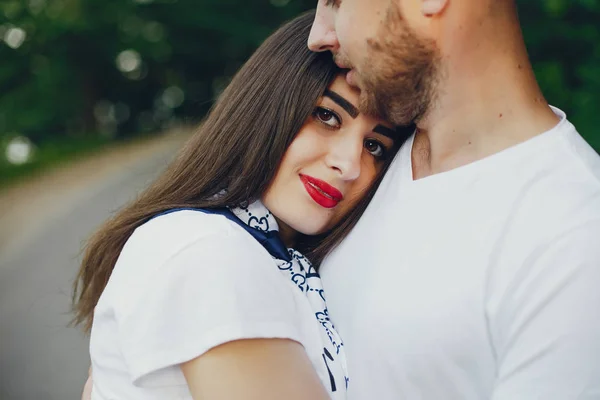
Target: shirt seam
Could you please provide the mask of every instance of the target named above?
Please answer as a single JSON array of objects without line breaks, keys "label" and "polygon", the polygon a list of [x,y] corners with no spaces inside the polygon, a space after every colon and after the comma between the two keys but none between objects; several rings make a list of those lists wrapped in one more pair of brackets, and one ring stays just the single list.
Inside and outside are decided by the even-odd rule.
[{"label": "shirt seam", "polygon": [[[137,387],[140,379],[149,374],[171,367],[175,367],[199,357],[205,354],[209,351],[221,345],[240,340],[261,339],[285,339],[294,341],[298,343],[308,352],[306,345],[301,339],[302,335],[293,325],[279,321],[275,322],[267,321],[244,325],[238,324],[227,325],[212,329],[205,334],[201,336],[201,340],[197,342],[193,345],[189,345],[182,349],[181,354],[173,355],[171,349],[165,349],[162,351],[156,351],[145,357],[140,355],[141,353],[131,353],[130,356],[138,360],[135,365],[144,365],[148,367],[141,368],[134,367],[130,369],[131,373],[131,382]],[[261,330],[268,330],[270,329],[274,332],[258,332]]]}]

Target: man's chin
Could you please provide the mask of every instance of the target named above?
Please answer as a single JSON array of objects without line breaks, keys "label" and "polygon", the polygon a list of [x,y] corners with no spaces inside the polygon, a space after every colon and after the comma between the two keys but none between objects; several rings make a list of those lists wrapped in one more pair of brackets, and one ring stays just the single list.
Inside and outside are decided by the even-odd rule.
[{"label": "man's chin", "polygon": [[361,113],[380,119],[385,120],[397,126],[404,126],[412,123],[412,119],[408,118],[404,112],[397,112],[395,105],[397,105],[396,100],[385,93],[377,92],[372,88],[368,88],[361,91],[358,107]]},{"label": "man's chin", "polygon": [[383,110],[379,109],[377,102],[374,96],[371,92],[365,90],[361,90],[361,93],[359,99],[359,103],[358,107],[360,112],[367,115],[377,118],[381,119],[385,119],[382,112]]}]

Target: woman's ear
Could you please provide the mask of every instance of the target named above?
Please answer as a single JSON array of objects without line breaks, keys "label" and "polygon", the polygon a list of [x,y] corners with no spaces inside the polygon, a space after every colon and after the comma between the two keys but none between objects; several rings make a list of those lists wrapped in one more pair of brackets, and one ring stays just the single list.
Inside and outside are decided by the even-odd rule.
[{"label": "woman's ear", "polygon": [[446,7],[449,1],[450,0],[422,0],[421,10],[423,14],[428,17],[439,15]]}]

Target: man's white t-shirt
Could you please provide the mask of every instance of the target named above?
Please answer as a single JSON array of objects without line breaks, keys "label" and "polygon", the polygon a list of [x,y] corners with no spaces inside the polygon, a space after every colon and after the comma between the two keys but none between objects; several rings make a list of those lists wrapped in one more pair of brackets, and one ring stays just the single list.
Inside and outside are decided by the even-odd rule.
[{"label": "man's white t-shirt", "polygon": [[[95,310],[90,343],[90,350],[93,372],[92,400],[157,400],[192,399],[187,384],[179,365],[197,357],[214,347],[233,340],[256,338],[282,338],[294,340],[303,345],[325,388],[329,389],[329,370],[322,357],[324,345],[318,322],[307,298],[288,277],[281,273],[272,257],[252,236],[224,216],[193,211],[180,211],[155,218],[137,229],[127,242]],[[330,394],[337,399],[345,399],[345,390]]]},{"label": "man's white t-shirt", "polygon": [[467,400],[600,399],[600,158],[580,136],[559,109],[553,109],[562,120],[554,129],[492,156],[454,170],[413,181],[411,166],[412,138],[404,145],[365,214],[346,240],[323,262],[321,275],[332,319],[344,339],[350,379],[348,398],[352,400],[385,399]]}]

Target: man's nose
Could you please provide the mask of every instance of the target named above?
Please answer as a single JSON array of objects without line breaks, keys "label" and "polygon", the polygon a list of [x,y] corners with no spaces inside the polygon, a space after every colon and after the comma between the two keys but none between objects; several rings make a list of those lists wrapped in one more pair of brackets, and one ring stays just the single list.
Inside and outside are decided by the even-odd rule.
[{"label": "man's nose", "polygon": [[318,52],[330,51],[334,53],[339,49],[339,45],[333,22],[333,11],[322,6],[320,1],[308,40],[308,46],[311,51]]}]

